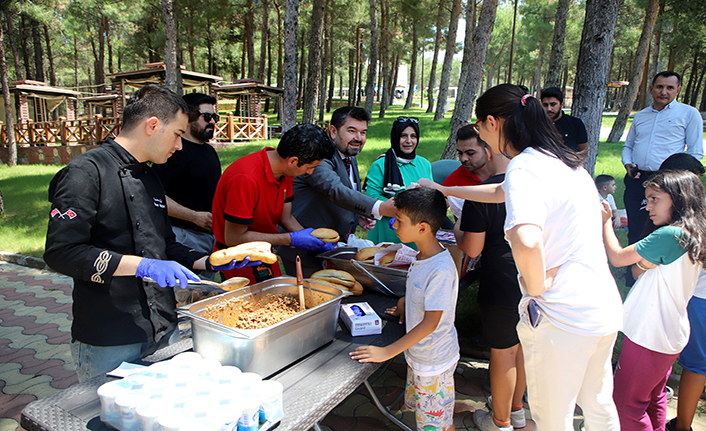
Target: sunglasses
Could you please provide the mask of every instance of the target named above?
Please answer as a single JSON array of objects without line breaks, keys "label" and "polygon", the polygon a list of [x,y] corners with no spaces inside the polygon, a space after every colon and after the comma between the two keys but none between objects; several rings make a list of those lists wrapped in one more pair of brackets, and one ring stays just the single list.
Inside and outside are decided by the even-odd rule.
[{"label": "sunglasses", "polygon": [[480,123],[485,119],[479,119],[478,121],[471,126],[474,132],[475,132],[478,134],[480,134]]},{"label": "sunglasses", "polygon": [[214,113],[204,112],[200,112],[200,115],[202,115],[204,119],[207,123],[211,121],[213,119],[216,123],[219,121],[220,117],[218,114]]},{"label": "sunglasses", "polygon": [[395,120],[398,122],[406,122],[419,123],[419,119],[416,117],[412,117],[400,116]]}]

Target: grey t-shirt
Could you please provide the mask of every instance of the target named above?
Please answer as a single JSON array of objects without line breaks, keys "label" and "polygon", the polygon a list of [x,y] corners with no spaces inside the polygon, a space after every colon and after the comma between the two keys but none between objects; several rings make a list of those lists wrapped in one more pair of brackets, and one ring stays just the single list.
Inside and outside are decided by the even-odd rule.
[{"label": "grey t-shirt", "polygon": [[433,332],[418,343],[405,351],[405,359],[409,366],[418,374],[438,374],[449,368],[450,364],[458,360],[459,356],[459,349],[457,333],[454,324],[458,290],[458,271],[448,249],[429,258],[414,262],[410,267],[406,282],[406,300],[405,311],[406,331],[409,332],[423,320],[425,311],[443,311],[439,324]]}]

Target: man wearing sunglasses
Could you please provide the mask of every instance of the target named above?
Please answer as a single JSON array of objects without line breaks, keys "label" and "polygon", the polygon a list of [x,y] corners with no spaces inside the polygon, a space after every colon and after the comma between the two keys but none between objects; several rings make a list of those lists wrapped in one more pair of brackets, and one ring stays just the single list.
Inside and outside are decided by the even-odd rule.
[{"label": "man wearing sunglasses", "polygon": [[[176,152],[164,165],[154,165],[153,169],[159,177],[165,189],[168,212],[177,241],[199,252],[208,253],[212,251],[215,240],[212,227],[212,216],[211,211],[213,199],[221,172],[220,161],[215,149],[206,142],[213,138],[216,124],[219,119],[216,109],[216,98],[202,93],[189,93],[182,97],[189,107],[189,125],[182,137],[183,150]],[[202,278],[214,279],[216,273],[204,271],[200,273]]]},{"label": "man wearing sunglasses", "polygon": [[[337,231],[342,242],[347,241],[348,234],[355,232],[357,226],[361,226],[365,231],[370,230],[383,215],[393,217],[395,210],[393,200],[383,202],[361,193],[361,183],[356,156],[361,152],[366,142],[366,134],[370,116],[363,108],[347,106],[334,111],[328,131],[331,138],[332,156],[323,160],[310,175],[303,175],[294,179],[294,199],[292,203],[292,213],[303,226],[309,228],[327,227]],[[322,268],[322,260],[316,257],[321,251],[302,251],[280,246],[278,253],[282,259],[287,273],[294,274],[296,255],[301,256],[303,273],[305,277]]]}]

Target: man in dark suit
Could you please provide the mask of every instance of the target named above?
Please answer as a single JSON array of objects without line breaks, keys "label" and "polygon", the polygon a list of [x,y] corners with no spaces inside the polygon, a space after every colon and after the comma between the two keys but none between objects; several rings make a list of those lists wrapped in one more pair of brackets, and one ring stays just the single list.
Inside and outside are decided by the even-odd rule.
[{"label": "man in dark suit", "polygon": [[[317,166],[312,174],[297,177],[294,181],[294,200],[292,204],[292,214],[306,228],[328,227],[337,231],[341,241],[346,241],[349,234],[354,232],[359,224],[364,231],[369,231],[382,216],[394,217],[395,210],[393,200],[380,201],[361,193],[361,183],[356,157],[363,148],[366,141],[367,126],[371,116],[362,108],[348,106],[337,109],[332,115],[329,133],[336,150],[330,159],[325,159]],[[291,275],[295,274],[295,261],[297,254],[301,257],[304,276],[307,277],[317,270],[322,269],[322,260],[316,258],[317,252],[309,252],[281,246],[278,253],[282,259],[287,273]]]}]

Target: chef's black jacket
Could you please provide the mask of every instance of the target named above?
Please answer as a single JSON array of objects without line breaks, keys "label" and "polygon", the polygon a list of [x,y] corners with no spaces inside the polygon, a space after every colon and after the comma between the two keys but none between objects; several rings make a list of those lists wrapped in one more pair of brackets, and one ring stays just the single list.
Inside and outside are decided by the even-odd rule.
[{"label": "chef's black jacket", "polygon": [[109,138],[102,146],[76,157],[52,179],[49,189],[49,199],[52,203],[44,259],[50,267],[74,278],[72,338],[91,345],[110,346],[157,341],[176,327],[175,298],[172,288],[163,288],[133,276],[113,276],[122,255],[135,255],[149,258],[174,260],[189,268],[203,255],[176,242],[168,217],[164,192],[160,181],[146,163],[140,163],[127,151],[113,140]]}]

